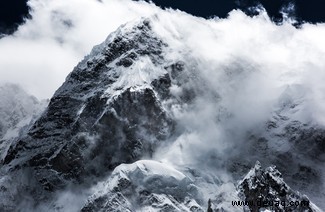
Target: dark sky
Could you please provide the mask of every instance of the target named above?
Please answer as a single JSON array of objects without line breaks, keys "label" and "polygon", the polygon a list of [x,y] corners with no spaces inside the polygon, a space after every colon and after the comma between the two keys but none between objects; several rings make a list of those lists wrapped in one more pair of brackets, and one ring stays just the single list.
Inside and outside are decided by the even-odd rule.
[{"label": "dark sky", "polygon": [[26,4],[26,0],[0,0],[0,32],[3,33],[9,33],[13,31],[23,20],[23,16],[27,16],[28,12],[28,9]]},{"label": "dark sky", "polygon": [[243,10],[248,13],[248,8],[260,4],[265,8],[271,17],[275,20],[279,20],[283,17],[279,12],[283,6],[293,3],[296,5],[296,12],[295,16],[301,21],[312,22],[312,23],[319,22],[325,22],[325,0],[199,0],[195,0],[191,1],[187,0],[152,0],[158,5],[164,7],[168,7],[177,8],[192,14],[198,16],[208,17],[216,15],[220,17],[225,17],[231,9],[239,8]]},{"label": "dark sky", "polygon": [[[274,21],[281,20],[282,17],[279,11],[283,5],[294,2],[296,6],[296,11],[295,15],[299,21],[303,21],[315,23],[316,22],[325,22],[325,0],[258,0],[260,1],[254,0],[152,0],[158,5],[162,7],[168,7],[177,8],[197,16],[208,17],[214,16],[225,17],[229,11],[235,8],[239,8],[249,13],[247,8],[258,4],[259,3],[263,5]],[[12,33],[28,14],[28,9],[26,4],[26,0],[0,0],[0,33]]]}]

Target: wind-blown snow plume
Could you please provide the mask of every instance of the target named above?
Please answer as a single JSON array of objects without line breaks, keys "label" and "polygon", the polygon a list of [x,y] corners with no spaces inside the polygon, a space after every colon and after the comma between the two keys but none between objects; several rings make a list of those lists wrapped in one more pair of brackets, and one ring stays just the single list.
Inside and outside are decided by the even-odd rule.
[{"label": "wind-blown snow plume", "polygon": [[106,38],[108,34],[116,30],[121,24],[143,16],[147,16],[158,11],[158,8],[143,2],[134,2],[126,0],[107,0],[103,1],[89,0],[60,0],[56,1],[48,0],[43,1],[39,0],[29,0],[30,14],[31,18],[26,20],[13,35],[0,38],[0,81],[21,84],[26,90],[39,98],[50,98],[58,87],[63,83],[66,76],[73,68],[91,49],[95,45],[101,42]]},{"label": "wind-blown snow plume", "polygon": [[[32,19],[26,21],[13,36],[0,39],[0,67],[2,80],[19,82],[39,96],[48,96],[63,82],[63,78],[90,48],[101,41],[122,23],[144,16],[148,18],[154,37],[151,41],[162,50],[154,55],[162,60],[153,65],[150,56],[130,57],[131,62],[120,65],[115,61],[110,61],[107,68],[116,72],[117,78],[106,90],[106,96],[118,97],[120,91],[131,90],[143,85],[150,86],[152,80],[165,74],[171,75],[171,86],[169,90],[172,98],[161,100],[162,106],[167,112],[164,116],[175,120],[175,131],[168,145],[162,144],[153,157],[157,160],[171,164],[180,169],[192,167],[210,171],[219,177],[221,181],[226,182],[243,174],[257,159],[265,163],[276,163],[282,170],[286,170],[289,183],[303,182],[304,177],[311,175],[310,181],[315,180],[309,187],[296,183],[296,188],[301,188],[320,203],[325,194],[318,195],[324,187],[323,152],[318,149],[324,146],[322,142],[325,119],[324,87],[322,83],[325,79],[325,24],[304,24],[298,29],[292,26],[290,20],[279,25],[273,23],[262,9],[257,16],[249,17],[239,10],[232,11],[226,19],[205,19],[191,16],[180,11],[168,10],[164,11],[151,4],[124,0],[89,1],[91,0],[49,1],[30,0]],[[117,34],[112,34],[102,45],[95,48],[90,56],[80,63],[72,80],[78,79],[78,75],[93,65],[92,61],[87,61],[105,49]],[[131,47],[128,39],[123,37],[123,32],[139,22],[135,21],[121,27],[118,31]],[[40,82],[44,82],[44,89],[39,90]],[[208,199],[211,190],[202,195]],[[68,92],[64,87],[57,94]],[[128,101],[128,96],[123,96],[121,101]],[[145,97],[153,98],[151,93],[146,93]],[[154,110],[159,112],[160,106],[155,105]],[[136,37],[141,45],[146,42]],[[3,71],[14,71],[14,76]],[[117,105],[123,112],[128,110]],[[38,50],[31,54],[29,49]],[[78,107],[78,102],[84,99],[72,103]],[[84,117],[91,119],[90,113]],[[136,46],[142,51],[146,48]],[[11,46],[15,42],[19,44]]]},{"label": "wind-blown snow plume", "polygon": [[[102,1],[88,0],[51,1],[29,0],[31,18],[26,20],[14,35],[0,38],[0,59],[1,81],[20,83],[26,90],[40,98],[49,98],[63,82],[65,77],[72,69],[93,46],[101,42],[110,33],[123,23],[145,16],[146,17],[156,13],[163,13],[159,8],[144,2],[135,2],[127,0],[106,0]],[[305,48],[312,52],[313,46],[308,43],[317,44],[317,49],[322,50],[324,45],[322,39],[324,32],[324,25],[305,25],[300,29],[295,29],[287,24],[278,28],[268,20],[266,14],[251,18],[246,16],[239,11],[233,11],[227,19],[221,20],[206,20],[192,17],[184,20],[176,27],[187,28],[183,36],[192,35],[202,35],[199,40],[187,40],[196,44],[200,42],[201,49],[208,55],[219,53],[219,61],[232,55],[255,57],[261,65],[268,60],[274,61],[271,69],[285,68],[289,67],[280,67],[279,63],[295,58],[285,58],[295,52],[294,46],[298,46],[301,50]],[[316,51],[311,54],[305,51],[299,57],[295,57],[297,61],[290,61],[291,64],[301,64],[309,58],[317,59],[321,52]],[[218,22],[219,24],[215,26],[216,30],[202,27],[198,28],[190,27],[193,19],[199,20],[203,23],[209,23]],[[297,37],[291,41],[291,35]],[[213,41],[218,37],[220,42]],[[170,10],[166,13],[176,13]],[[207,44],[215,43],[211,47]],[[263,50],[263,54],[257,53]],[[300,38],[295,35],[299,34]]]}]

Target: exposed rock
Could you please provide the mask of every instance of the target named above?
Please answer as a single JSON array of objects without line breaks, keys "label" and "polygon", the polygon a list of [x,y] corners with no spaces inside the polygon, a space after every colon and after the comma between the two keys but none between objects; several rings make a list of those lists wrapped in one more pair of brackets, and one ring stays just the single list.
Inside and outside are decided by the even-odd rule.
[{"label": "exposed rock", "polygon": [[321,211],[312,203],[311,203],[307,196],[293,190],[283,181],[281,173],[274,166],[262,169],[261,165],[258,161],[255,166],[245,177],[239,184],[238,188],[241,199],[245,202],[244,211],[263,211],[267,210],[272,211]]},{"label": "exposed rock", "polygon": [[[33,209],[44,203],[55,201],[55,195],[71,188],[88,192],[100,181],[97,190],[83,207],[82,211],[201,211],[206,209],[214,211],[241,211],[242,207],[234,207],[231,201],[252,201],[256,199],[271,201],[304,201],[309,199],[288,187],[283,181],[279,172],[273,167],[262,170],[258,164],[239,185],[240,200],[233,182],[247,172],[256,160],[261,160],[265,165],[275,164],[285,175],[290,185],[299,187],[304,191],[314,191],[322,198],[324,185],[324,128],[304,118],[304,97],[299,91],[285,90],[278,103],[262,118],[250,123],[250,119],[255,114],[253,110],[241,117],[241,103],[248,101],[239,95],[252,90],[241,92],[242,86],[246,86],[246,80],[253,71],[250,64],[235,61],[228,67],[211,67],[211,58],[193,52],[197,49],[188,49],[187,45],[182,45],[183,37],[174,29],[165,31],[166,35],[158,35],[160,27],[159,17],[148,18],[122,26],[108,37],[105,42],[97,46],[77,65],[51,99],[48,106],[42,115],[18,137],[6,144],[0,171],[0,209],[15,210],[19,204],[30,202]],[[159,153],[183,167],[182,172],[159,162],[138,159],[160,157]],[[263,208],[267,210],[284,210],[282,205]],[[312,203],[308,206],[301,206],[301,210],[316,210]],[[257,207],[251,206],[244,209],[256,211]],[[233,101],[234,96],[240,100]],[[2,132],[4,127],[0,125]],[[133,163],[128,165],[122,163]]]},{"label": "exposed rock", "polygon": [[[59,88],[51,99],[48,107],[27,133],[12,143],[4,160],[4,165],[14,172],[26,166],[45,190],[54,191],[61,189],[71,182],[77,184],[102,178],[119,164],[133,162],[144,156],[150,157],[157,145],[168,139],[174,128],[174,122],[163,107],[160,98],[168,96],[168,88],[170,81],[166,70],[158,66],[162,61],[161,49],[166,46],[151,30],[150,22],[144,19],[136,24],[122,26],[117,32],[110,35],[104,43],[95,47],[92,51],[70,74],[63,85]],[[143,64],[148,67],[136,67]]]}]

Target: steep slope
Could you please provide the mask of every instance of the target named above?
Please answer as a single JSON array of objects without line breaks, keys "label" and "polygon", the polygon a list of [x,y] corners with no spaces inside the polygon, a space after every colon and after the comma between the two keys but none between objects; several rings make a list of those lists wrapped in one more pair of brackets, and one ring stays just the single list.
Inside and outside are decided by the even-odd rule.
[{"label": "steep slope", "polygon": [[39,118],[26,135],[18,139],[10,148],[4,160],[12,170],[18,170],[22,166],[30,167],[33,176],[47,190],[54,190],[64,187],[67,181],[82,182],[102,177],[116,166],[124,162],[131,162],[144,156],[150,157],[156,146],[168,138],[173,130],[173,121],[164,109],[158,97],[165,95],[164,85],[170,83],[165,76],[167,72],[164,68],[161,52],[165,44],[152,33],[149,21],[143,20],[137,24],[122,27],[102,44],[94,48],[91,54],[82,61],[67,78],[66,82],[58,90],[53,97],[43,115]]},{"label": "steep slope", "polygon": [[[276,164],[290,185],[294,184],[301,192],[312,195],[311,200],[317,199],[317,205],[324,196],[324,189],[324,127],[311,118],[307,112],[308,100],[298,91],[287,89],[286,84],[277,87],[277,91],[265,98],[263,93],[250,94],[256,90],[265,92],[274,88],[266,82],[274,79],[246,61],[230,60],[230,65],[216,65],[215,61],[229,59],[211,54],[192,44],[195,40],[186,40],[186,30],[180,28],[183,19],[192,19],[184,15],[180,21],[171,16],[155,16],[121,26],[77,65],[51,99],[45,111],[26,133],[13,141],[4,159],[0,172],[1,196],[0,205],[8,211],[15,209],[16,205],[32,202],[31,208],[53,200],[56,193],[68,189],[92,190],[95,184],[104,181],[104,188],[92,195],[83,207],[83,211],[112,210],[155,210],[160,211],[187,210],[200,211],[212,204],[218,209],[232,211],[229,198],[238,199],[234,185],[258,160],[267,165]],[[156,162],[139,159],[152,159],[166,161],[181,171]],[[195,26],[206,27],[201,20],[193,21]],[[215,33],[214,28],[207,28]],[[174,186],[181,191],[174,191]],[[153,179],[154,187],[150,184]]]},{"label": "steep slope", "polygon": [[264,170],[261,167],[261,165],[258,161],[255,166],[245,177],[239,184],[239,194],[244,201],[249,204],[243,208],[247,210],[254,211],[261,210],[284,211],[322,211],[314,205],[307,197],[303,195],[298,192],[294,191],[284,182],[282,178],[282,174],[274,167],[269,167]]}]

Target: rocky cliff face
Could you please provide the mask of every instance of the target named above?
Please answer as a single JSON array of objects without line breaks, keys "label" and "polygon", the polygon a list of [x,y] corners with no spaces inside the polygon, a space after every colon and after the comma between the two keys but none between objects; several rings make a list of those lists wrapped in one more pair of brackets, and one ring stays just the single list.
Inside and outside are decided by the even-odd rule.
[{"label": "rocky cliff face", "polygon": [[262,210],[279,211],[320,211],[308,198],[308,197],[297,192],[293,190],[283,181],[282,174],[274,167],[269,167],[264,170],[262,169],[261,165],[258,161],[255,166],[246,176],[239,184],[239,195],[245,203],[249,203],[244,207],[244,210],[249,211],[258,211]]},{"label": "rocky cliff face", "polygon": [[[95,47],[91,54],[82,61],[68,77],[66,81],[56,93],[51,100],[48,107],[43,115],[33,126],[26,136],[19,139],[9,150],[3,164],[11,164],[13,169],[24,164],[35,169],[35,175],[43,185],[45,189],[51,190],[63,186],[65,180],[84,181],[87,176],[93,178],[93,176],[101,177],[121,163],[134,161],[144,156],[150,157],[156,146],[168,138],[173,130],[173,121],[163,107],[159,97],[165,95],[163,85],[170,83],[165,77],[166,71],[160,70],[155,66],[162,65],[161,51],[165,44],[151,33],[149,22],[143,21],[137,25],[127,28],[125,32],[118,32],[112,35],[102,45]],[[145,66],[140,70],[136,67],[141,65]],[[154,89],[155,85],[160,89]]]},{"label": "rocky cliff face", "polygon": [[[165,37],[159,33],[159,18],[154,17],[123,25],[99,45],[77,65],[51,99],[47,108],[27,132],[15,139],[4,156],[0,172],[1,199],[0,206],[5,211],[12,211],[27,204],[33,210],[44,210],[44,204],[50,205],[46,210],[65,210],[61,203],[54,202],[58,193],[71,189],[86,191],[87,195],[76,208],[83,211],[202,211],[206,210],[225,211],[243,210],[232,206],[231,201],[249,201],[260,196],[269,200],[295,198],[303,201],[307,198],[289,189],[278,172],[272,167],[264,171],[257,166],[241,183],[236,192],[236,180],[241,178],[258,159],[267,165],[276,164],[291,183],[296,182],[299,189],[310,179],[314,180],[312,186],[324,187],[322,166],[324,157],[324,128],[296,117],[303,106],[303,98],[297,97],[295,92],[285,91],[284,96],[266,118],[254,125],[245,122],[245,130],[239,133],[233,122],[235,114],[227,102],[232,99],[230,94],[234,86],[240,85],[249,72],[242,75],[241,67],[237,67],[206,76],[205,70],[210,68],[210,63],[191,52],[195,49],[180,48],[181,36],[172,34]],[[219,86],[211,85],[210,78],[218,78]],[[161,160],[170,161],[164,164],[150,159]],[[244,210],[256,211],[256,208],[248,207]],[[305,210],[316,210],[314,206]],[[203,120],[204,124],[196,123]]]},{"label": "rocky cliff face", "polygon": [[[231,203],[225,204],[227,201],[222,197],[226,195],[218,195],[210,200],[209,199],[208,212],[217,211],[313,211],[315,212],[322,211],[309,200],[307,196],[291,189],[284,181],[281,174],[274,165],[263,169],[261,166],[260,162],[257,161],[255,165],[246,175],[242,180],[240,180],[236,186],[236,191],[228,190],[227,196],[232,198]],[[234,196],[238,196],[237,200]]]}]

